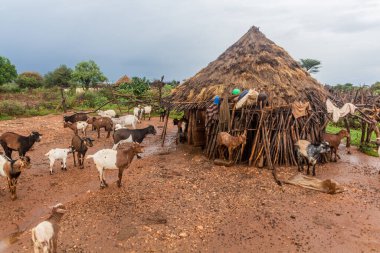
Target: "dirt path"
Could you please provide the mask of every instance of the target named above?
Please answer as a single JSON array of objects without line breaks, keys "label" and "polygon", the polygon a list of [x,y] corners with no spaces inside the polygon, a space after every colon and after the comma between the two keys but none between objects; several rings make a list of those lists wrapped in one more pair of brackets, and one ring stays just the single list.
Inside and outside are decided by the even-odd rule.
[{"label": "dirt path", "polygon": [[[62,173],[57,162],[54,175],[49,175],[48,162],[44,154],[53,147],[67,147],[71,139],[71,129],[62,129],[61,116],[46,116],[0,122],[1,131],[14,131],[25,134],[32,130],[37,130],[44,134],[42,142],[37,144],[29,154],[32,158],[33,167],[21,175],[17,191],[18,199],[11,202],[5,180],[0,181],[0,206],[3,214],[0,219],[0,240],[0,252],[30,252],[32,248],[29,229],[47,216],[50,206],[59,202],[65,203],[69,210],[62,220],[58,247],[60,252],[145,252],[149,251],[168,252],[188,251],[220,252],[380,252],[380,177],[377,173],[380,168],[379,159],[366,156],[354,150],[352,156],[341,152],[342,161],[317,167],[317,178],[333,178],[348,190],[341,194],[331,195],[287,185],[279,187],[275,184],[269,171],[243,166],[237,166],[228,168],[215,166],[202,155],[199,149],[186,146],[176,147],[173,143],[174,127],[169,128],[169,139],[164,150],[160,148],[160,135],[163,124],[154,118],[151,123],[159,128],[157,135],[147,137],[144,143],[148,147],[142,159],[134,161],[124,175],[122,188],[116,187],[117,172],[109,172],[106,176],[111,184],[107,189],[100,190],[97,172],[91,160],[86,160],[85,169],[73,168],[71,156],[68,162],[68,171]],[[110,148],[113,141],[105,139],[105,133],[89,152],[91,154],[102,148]],[[296,168],[281,168],[279,174],[283,180],[296,173]],[[16,232],[26,230],[21,234]]]}]

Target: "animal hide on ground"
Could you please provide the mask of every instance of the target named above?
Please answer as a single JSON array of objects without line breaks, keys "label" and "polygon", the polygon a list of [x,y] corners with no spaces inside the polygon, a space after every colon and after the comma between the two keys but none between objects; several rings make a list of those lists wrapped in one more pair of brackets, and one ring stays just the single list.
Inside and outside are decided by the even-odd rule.
[{"label": "animal hide on ground", "polygon": [[335,180],[331,179],[322,180],[312,177],[306,176],[301,174],[297,174],[284,181],[284,183],[300,186],[304,188],[315,190],[330,194],[334,194],[342,192],[346,190],[338,183]]}]

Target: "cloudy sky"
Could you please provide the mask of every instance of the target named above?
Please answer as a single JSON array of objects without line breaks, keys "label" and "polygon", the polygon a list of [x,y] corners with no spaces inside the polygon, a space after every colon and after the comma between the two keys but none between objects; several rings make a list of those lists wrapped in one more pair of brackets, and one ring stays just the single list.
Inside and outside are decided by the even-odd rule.
[{"label": "cloudy sky", "polygon": [[380,1],[376,0],[285,0],[268,0],[264,1],[251,0],[13,0],[0,0],[0,55],[9,58],[20,73],[24,71],[36,71],[44,74],[63,64],[73,68],[80,61],[94,60],[111,82],[123,75],[145,77],[152,79],[165,75],[166,80],[182,80],[192,76],[211,61],[215,59],[242,36],[253,25],[258,26],[267,37],[287,50],[294,59],[307,58],[319,59],[323,63],[320,73],[314,75],[320,82],[331,84],[351,82],[358,85],[371,84],[380,79]]}]

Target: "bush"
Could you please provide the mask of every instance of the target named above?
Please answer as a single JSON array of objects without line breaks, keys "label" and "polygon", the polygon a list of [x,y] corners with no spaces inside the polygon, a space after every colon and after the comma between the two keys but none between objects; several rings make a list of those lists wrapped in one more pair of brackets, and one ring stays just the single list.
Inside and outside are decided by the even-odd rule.
[{"label": "bush", "polygon": [[25,106],[22,104],[16,101],[10,100],[0,101],[0,113],[1,115],[14,116],[18,116],[23,115],[26,111]]},{"label": "bush", "polygon": [[0,92],[9,93],[18,93],[22,91],[22,90],[18,84],[16,83],[7,83],[0,86]]},{"label": "bush", "polygon": [[42,87],[44,82],[44,80],[42,76],[39,73],[35,72],[25,72],[21,74],[20,74],[16,80],[16,83],[22,88],[35,88]]}]

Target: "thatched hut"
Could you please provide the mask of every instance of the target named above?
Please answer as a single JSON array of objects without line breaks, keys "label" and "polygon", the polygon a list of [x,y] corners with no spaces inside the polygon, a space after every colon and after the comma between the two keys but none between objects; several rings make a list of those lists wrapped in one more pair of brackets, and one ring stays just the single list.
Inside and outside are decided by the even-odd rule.
[{"label": "thatched hut", "polygon": [[[244,129],[248,129],[247,145],[243,154],[237,153],[236,160],[248,161],[252,164],[265,163],[264,157],[268,163],[279,164],[295,164],[293,152],[293,140],[298,137],[315,141],[320,141],[320,133],[326,122],[324,103],[327,95],[324,87],[313,78],[283,49],[270,40],[256,27],[252,27],[247,33],[214,61],[191,78],[175,89],[166,106],[172,110],[186,111],[189,118],[188,143],[205,146],[206,154],[211,158],[215,158],[215,135],[221,131],[228,131],[234,135],[241,133]],[[234,103],[230,92],[235,88],[244,89],[254,89],[269,95],[269,105],[262,107],[255,105],[234,110]],[[229,112],[227,116],[231,121],[227,124],[223,125],[216,121],[206,127],[205,111],[216,95],[229,101]],[[295,118],[292,114],[292,106],[294,102],[309,102],[311,107],[304,117]],[[226,117],[225,112],[221,112],[220,116]]]}]

